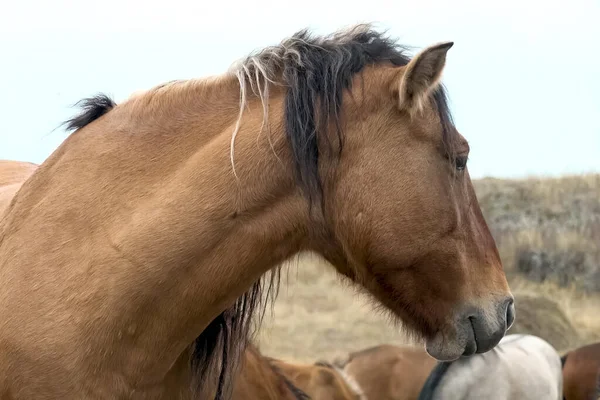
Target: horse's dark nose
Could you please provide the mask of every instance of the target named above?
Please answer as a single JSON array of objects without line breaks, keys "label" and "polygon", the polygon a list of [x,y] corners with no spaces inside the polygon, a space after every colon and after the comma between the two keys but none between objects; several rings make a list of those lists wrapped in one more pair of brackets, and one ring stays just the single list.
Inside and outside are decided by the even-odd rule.
[{"label": "horse's dark nose", "polygon": [[506,327],[507,331],[513,324],[515,319],[515,311],[514,300],[515,299],[511,298],[507,301],[506,310]]},{"label": "horse's dark nose", "polygon": [[[514,298],[510,296],[495,303],[495,312],[489,313],[482,309],[478,309],[473,312],[472,309],[468,315],[468,320],[472,328],[474,341],[476,342],[476,353],[484,353],[496,346],[514,322],[515,318]],[[466,355],[473,350],[473,346],[467,346],[465,353]]]}]

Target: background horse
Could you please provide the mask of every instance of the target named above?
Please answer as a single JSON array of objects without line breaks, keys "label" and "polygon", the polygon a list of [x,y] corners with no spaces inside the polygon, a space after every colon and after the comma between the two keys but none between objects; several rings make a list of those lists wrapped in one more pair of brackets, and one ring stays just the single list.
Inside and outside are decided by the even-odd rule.
[{"label": "background horse", "polygon": [[552,346],[541,338],[531,335],[507,335],[492,351],[466,359],[440,363],[434,368],[424,385],[418,400],[456,399],[473,400],[485,399],[494,400],[537,400],[541,399],[556,400],[562,399],[562,377],[560,356]]},{"label": "background horse", "polygon": [[437,362],[422,349],[406,346],[380,345],[357,352],[350,353],[348,359],[343,366],[343,371],[357,381],[366,397],[370,399],[389,400],[417,400],[424,383]]},{"label": "background horse", "polygon": [[253,400],[257,399],[272,400],[308,400],[311,398],[298,387],[283,374],[271,365],[268,359],[263,356],[256,347],[251,345],[246,350],[240,366],[241,368],[234,384],[232,400]]},{"label": "background horse", "polygon": [[596,400],[600,395],[600,342],[587,345],[570,351],[563,355],[561,359],[563,364],[564,396],[564,400]]},{"label": "background horse", "polygon": [[290,363],[275,359],[270,359],[270,363],[289,379],[298,387],[308,394],[312,400],[366,400],[369,398],[363,392],[359,384],[341,370],[330,364],[322,362],[301,365]]},{"label": "background horse", "polygon": [[0,220],[11,201],[26,179],[30,177],[37,167],[37,165],[32,163],[8,160],[0,160]]},{"label": "background horse", "polygon": [[[452,42],[430,46],[411,59],[400,45],[365,25],[326,37],[316,37],[304,32],[252,55],[218,77],[166,83],[117,105],[104,94],[83,101],[82,112],[65,124],[73,132],[21,187],[0,223],[0,396],[32,400],[43,398],[190,398],[209,383],[208,374],[218,365],[217,398],[230,396],[235,367],[243,353],[253,318],[268,294],[276,294],[277,275],[267,274],[301,251],[321,254],[342,275],[362,287],[403,322],[403,326],[425,339],[427,352],[442,361],[489,351],[499,342],[514,319],[514,306],[495,243],[480,210],[467,169],[469,146],[453,125],[440,80]],[[188,384],[189,394],[178,390]]]}]

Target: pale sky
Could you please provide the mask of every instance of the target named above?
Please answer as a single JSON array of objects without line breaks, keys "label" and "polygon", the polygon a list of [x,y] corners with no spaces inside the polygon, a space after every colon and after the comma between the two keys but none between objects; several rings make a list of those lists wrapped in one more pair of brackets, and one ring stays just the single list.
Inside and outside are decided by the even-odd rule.
[{"label": "pale sky", "polygon": [[0,158],[41,163],[67,136],[62,129],[53,130],[78,110],[69,107],[81,98],[105,91],[120,102],[136,91],[147,89],[169,80],[201,77],[224,72],[236,60],[256,49],[276,43],[300,29],[309,27],[320,33],[327,33],[358,22],[375,22],[403,43],[420,48],[441,41],[454,41],[456,45],[449,52],[444,76],[457,126],[472,145],[469,168],[472,176],[518,177],[532,175],[557,175],[565,173],[600,172],[600,0],[515,0],[491,1],[473,0],[357,1],[353,0],[247,1],[234,0],[213,2],[182,0],[105,0],[93,2],[80,0],[20,0],[3,3],[0,24]]}]

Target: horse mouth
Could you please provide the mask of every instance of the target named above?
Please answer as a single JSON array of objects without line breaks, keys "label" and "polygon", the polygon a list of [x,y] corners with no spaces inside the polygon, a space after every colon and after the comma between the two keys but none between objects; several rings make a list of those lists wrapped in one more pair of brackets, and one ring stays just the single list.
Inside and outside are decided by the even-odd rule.
[{"label": "horse mouth", "polygon": [[477,352],[477,338],[474,324],[474,320],[473,316],[468,318],[469,322],[468,337],[466,345],[464,351],[462,355],[464,357],[469,357]]}]

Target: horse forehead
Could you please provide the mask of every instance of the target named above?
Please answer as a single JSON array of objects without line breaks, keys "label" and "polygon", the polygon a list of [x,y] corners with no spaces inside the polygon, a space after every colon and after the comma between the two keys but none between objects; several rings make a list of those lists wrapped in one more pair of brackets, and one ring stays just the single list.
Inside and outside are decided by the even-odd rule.
[{"label": "horse forehead", "polygon": [[404,67],[398,67],[379,64],[366,67],[363,71],[352,77],[352,84],[345,93],[348,101],[344,100],[346,105],[353,103],[358,111],[370,109],[368,108],[375,107],[383,103],[387,103],[392,104],[394,97],[394,78],[400,74]]}]

